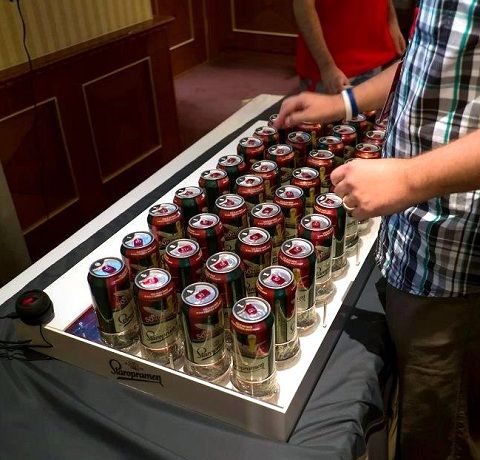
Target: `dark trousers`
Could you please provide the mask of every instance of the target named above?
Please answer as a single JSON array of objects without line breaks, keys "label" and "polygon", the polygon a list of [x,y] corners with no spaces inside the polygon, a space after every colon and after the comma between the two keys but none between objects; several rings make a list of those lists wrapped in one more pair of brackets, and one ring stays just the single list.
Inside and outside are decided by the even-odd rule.
[{"label": "dark trousers", "polygon": [[387,284],[386,293],[386,317],[391,336],[395,345],[397,360],[398,384],[397,418],[396,422],[397,434],[395,460],[480,460],[480,294],[453,298],[431,298],[415,296],[400,291]]}]

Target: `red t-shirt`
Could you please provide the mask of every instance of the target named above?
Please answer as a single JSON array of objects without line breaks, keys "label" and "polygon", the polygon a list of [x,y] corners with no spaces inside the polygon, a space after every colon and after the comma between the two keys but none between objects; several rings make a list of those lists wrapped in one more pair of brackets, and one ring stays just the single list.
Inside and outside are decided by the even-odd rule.
[{"label": "red t-shirt", "polygon": [[[328,48],[336,64],[345,74],[349,78],[363,74],[389,62],[397,56],[394,47],[389,31],[387,19],[388,5],[388,0],[316,0],[316,8]],[[321,81],[320,73],[300,33],[297,44],[296,66],[298,75],[303,78],[307,78],[314,81]]]}]

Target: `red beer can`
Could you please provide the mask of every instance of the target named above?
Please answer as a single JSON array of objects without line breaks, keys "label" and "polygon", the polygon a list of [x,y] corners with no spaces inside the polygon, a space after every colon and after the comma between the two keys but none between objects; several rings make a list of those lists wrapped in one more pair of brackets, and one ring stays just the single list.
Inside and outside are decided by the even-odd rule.
[{"label": "red beer can", "polygon": [[294,169],[300,167],[305,166],[308,153],[312,148],[311,138],[311,134],[301,131],[294,131],[289,133],[287,137],[287,144],[292,146],[294,153]]},{"label": "red beer can", "polygon": [[276,190],[280,185],[280,175],[278,165],[274,161],[270,160],[262,160],[253,164],[251,168],[251,173],[258,176],[263,178],[265,186],[265,201],[272,201]]},{"label": "red beer can", "polygon": [[136,232],[130,233],[123,238],[120,250],[122,258],[129,272],[131,281],[133,282],[138,272],[139,272],[147,268],[158,268],[160,257],[158,244],[152,233],[145,231]]},{"label": "red beer can", "polygon": [[189,219],[195,215],[203,212],[207,212],[207,201],[205,193],[202,188],[195,186],[188,186],[177,190],[176,190],[173,201],[181,210],[184,218],[184,227],[186,223],[188,223]]},{"label": "red beer can", "polygon": [[260,160],[264,159],[265,147],[262,140],[257,137],[250,136],[242,138],[237,145],[237,152],[244,160],[246,164],[248,171],[252,164]]},{"label": "red beer can", "polygon": [[216,205],[215,212],[219,217],[223,225],[225,238],[224,247],[225,251],[235,251],[236,243],[240,231],[248,226],[248,210],[244,199],[240,196],[236,194],[228,194],[220,197],[216,200]]},{"label": "red beer can", "polygon": [[344,163],[344,145],[342,139],[332,135],[328,135],[330,136],[325,136],[319,139],[318,148],[320,149],[327,150],[331,151],[334,155],[333,164],[333,168],[334,168]]},{"label": "red beer can", "polygon": [[247,173],[247,165],[242,156],[238,155],[225,155],[220,157],[217,164],[217,169],[225,170],[229,178],[230,186],[230,190],[233,194],[235,187],[235,183],[237,178]]},{"label": "red beer can", "polygon": [[250,212],[252,208],[256,205],[265,201],[265,186],[263,178],[252,174],[248,174],[239,177],[236,182],[236,193],[244,199],[247,206],[248,211]]},{"label": "red beer can", "polygon": [[263,203],[254,207],[251,212],[251,217],[252,227],[259,227],[269,232],[272,242],[272,264],[277,264],[278,260],[278,255],[281,245],[285,239],[285,217],[279,205],[275,203]]},{"label": "red beer can", "polygon": [[330,176],[333,169],[334,155],[330,150],[324,150],[315,149],[310,151],[307,159],[307,166],[313,168],[319,172],[320,184],[320,193],[325,193],[329,191],[331,186],[331,181]]},{"label": "red beer can", "polygon": [[379,130],[386,131],[388,124],[388,117],[383,119],[377,118],[375,121],[375,123],[373,129],[375,130]]},{"label": "red beer can", "polygon": [[205,191],[208,212],[214,212],[215,201],[218,197],[224,194],[230,193],[230,182],[226,171],[219,169],[209,169],[211,170],[206,170],[201,173],[198,183],[200,187]]},{"label": "red beer can", "polygon": [[262,140],[262,141],[266,151],[270,146],[278,144],[280,142],[280,138],[279,134],[277,130],[274,126],[266,125],[255,128],[253,135],[253,137],[256,137]]},{"label": "red beer can", "polygon": [[289,186],[281,187],[277,190],[273,201],[280,206],[285,217],[285,230],[286,238],[298,237],[297,232],[298,225],[305,212],[305,197],[303,191],[299,186],[290,185]]},{"label": "red beer can", "polygon": [[347,119],[342,120],[342,124],[349,125],[353,126],[355,129],[357,133],[357,144],[362,139],[369,126],[366,117],[363,113],[359,113],[356,117],[353,117],[349,120],[345,120]]},{"label": "red beer can", "polygon": [[265,159],[273,161],[277,164],[280,172],[280,182],[282,186],[289,185],[294,167],[295,154],[291,145],[285,144],[279,144],[271,147],[266,151],[265,155]]},{"label": "red beer can", "polygon": [[357,143],[357,132],[354,126],[348,125],[335,125],[332,130],[332,135],[341,139],[344,145],[343,162],[347,161],[354,157],[355,146]]},{"label": "red beer can", "polygon": [[[286,140],[287,136],[290,131],[290,129],[286,128],[276,128],[279,134],[279,142],[277,143],[282,144],[286,142]],[[268,125],[273,127],[274,121],[278,118],[278,114],[273,114],[269,116]]]},{"label": "red beer can", "polygon": [[258,275],[262,269],[270,265],[271,263],[272,243],[270,235],[266,230],[258,227],[250,227],[243,230],[239,233],[237,244],[236,252],[244,263],[246,268],[245,274],[246,286],[247,296],[256,295],[256,283]]},{"label": "red beer can", "polygon": [[366,143],[378,145],[380,147],[382,147],[384,141],[385,135],[385,131],[383,130],[370,130],[365,133],[364,139],[363,137],[363,142]]},{"label": "red beer can", "polygon": [[362,112],[365,117],[366,117],[367,123],[371,123],[373,125],[375,122],[377,115],[377,110],[375,109],[371,109],[363,112]]},{"label": "red beer can", "polygon": [[305,199],[305,215],[312,214],[316,196],[320,193],[320,179],[318,171],[312,168],[305,166],[294,170],[291,182],[291,185],[298,186],[303,190]]},{"label": "red beer can", "polygon": [[157,241],[159,246],[160,262],[163,257],[166,245],[176,239],[185,237],[185,226],[183,216],[179,206],[173,203],[163,203],[152,206],[149,210],[147,221],[149,229]]},{"label": "red beer can", "polygon": [[299,131],[308,133],[311,137],[311,148],[316,148],[318,140],[323,134],[323,125],[318,122],[302,122],[295,127],[293,131]]},{"label": "red beer can", "polygon": [[381,157],[381,147],[375,144],[365,143],[361,143],[357,144],[355,152],[355,158],[364,159],[377,159]]},{"label": "red beer can", "polygon": [[191,218],[189,221],[186,232],[188,237],[198,242],[202,253],[202,258],[204,262],[212,255],[216,253],[224,250],[224,244],[225,238],[223,225],[218,215],[211,213],[201,213]]}]

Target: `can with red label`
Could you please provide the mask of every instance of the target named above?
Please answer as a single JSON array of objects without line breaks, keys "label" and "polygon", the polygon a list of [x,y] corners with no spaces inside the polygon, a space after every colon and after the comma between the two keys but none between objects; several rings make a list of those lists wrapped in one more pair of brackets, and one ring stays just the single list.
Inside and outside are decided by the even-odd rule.
[{"label": "can with red label", "polygon": [[140,345],[142,356],[146,359],[174,368],[179,367],[178,360],[182,357],[183,349],[180,331],[178,302],[174,284],[169,273],[162,269],[154,268],[145,270],[137,274],[134,283],[134,297],[140,320]]},{"label": "can with red label", "polygon": [[363,113],[359,113],[357,116],[353,117],[349,120],[343,119],[341,124],[349,125],[353,126],[357,133],[357,144],[362,139],[366,132],[369,127],[366,117]]},{"label": "can with red label", "polygon": [[251,173],[258,176],[263,178],[265,187],[265,201],[272,201],[276,190],[280,185],[280,175],[278,165],[274,161],[270,160],[262,160],[253,164],[251,168]]},{"label": "can with red label", "polygon": [[317,322],[317,315],[315,309],[315,274],[316,258],[315,249],[313,243],[303,238],[292,238],[283,243],[278,257],[279,265],[289,268],[293,272],[296,285],[296,290],[295,297],[297,316],[297,327],[302,330],[307,330],[313,327]]},{"label": "can with red label", "polygon": [[332,254],[332,277],[335,278],[342,276],[348,267],[348,263],[345,249],[346,233],[346,212],[343,206],[343,200],[334,193],[327,193],[325,194],[321,194],[317,197],[315,205],[315,212],[328,217],[332,223],[334,231],[334,238]]},{"label": "can with red label", "polygon": [[311,137],[311,148],[316,148],[319,139],[323,134],[323,129],[324,129],[322,124],[318,122],[302,122],[296,126],[295,126],[294,130],[308,133]]},{"label": "can with red label", "polygon": [[[283,128],[276,128],[278,132],[279,136],[279,142],[277,143],[281,144],[285,143],[288,134],[291,130],[288,128],[281,127]],[[274,122],[278,117],[278,113],[277,115],[276,113],[269,116],[268,124],[269,126],[273,126]]]},{"label": "can with red label", "polygon": [[334,293],[334,287],[332,279],[333,235],[334,231],[332,223],[328,217],[320,214],[312,214],[301,219],[298,231],[300,237],[309,241],[313,244],[315,251],[316,258],[315,267],[315,296],[316,306],[319,307],[323,304],[330,301]]},{"label": "can with red label", "polygon": [[234,387],[241,392],[257,398],[268,398],[274,396],[278,389],[276,374],[275,351],[275,319],[268,302],[260,297],[247,297],[240,300],[233,306],[230,326],[233,338],[233,362],[231,380]]},{"label": "can with red label", "polygon": [[178,189],[175,193],[173,201],[181,210],[184,218],[184,226],[188,223],[189,219],[195,215],[203,212],[207,212],[207,201],[205,193],[202,188],[195,186],[189,186]]},{"label": "can with red label", "polygon": [[138,272],[139,272],[147,268],[158,268],[160,259],[158,241],[154,238],[153,234],[147,231],[137,231],[126,235],[122,240],[122,244],[120,250],[122,258],[129,272],[131,281],[133,282]]},{"label": "can with red label", "polygon": [[301,188],[293,185],[281,187],[275,192],[274,203],[279,205],[285,217],[285,231],[286,239],[298,236],[297,233],[299,223],[305,212],[305,196]]},{"label": "can with red label", "polygon": [[285,217],[279,205],[275,203],[263,203],[254,207],[251,212],[251,217],[252,227],[259,227],[269,232],[272,242],[272,249],[271,264],[278,264],[278,255],[281,246],[285,239]]},{"label": "can with red label", "polygon": [[265,155],[265,159],[273,161],[277,164],[280,174],[280,182],[282,186],[289,185],[294,167],[295,154],[291,145],[285,144],[279,144],[271,147],[266,151]]},{"label": "can with red label", "polygon": [[166,245],[176,239],[185,237],[185,225],[183,215],[178,205],[171,203],[163,203],[152,206],[149,210],[147,221],[149,229],[154,236],[158,243],[159,248],[160,262],[163,257]]},{"label": "can with red label", "polygon": [[224,244],[225,238],[223,225],[218,215],[211,213],[202,213],[195,216],[190,219],[187,228],[187,237],[197,241],[200,247],[202,254],[202,258],[204,262],[212,255],[216,253],[224,250]]},{"label": "can with red label", "polygon": [[373,144],[379,146],[380,148],[383,146],[385,135],[385,131],[381,130],[370,130],[365,133],[365,135],[363,139],[363,143]]},{"label": "can with red label", "polygon": [[306,166],[294,170],[291,182],[291,185],[299,187],[303,190],[305,199],[305,215],[312,214],[316,196],[320,193],[320,179],[318,171],[310,167]]},{"label": "can with red label", "polygon": [[386,131],[388,124],[388,117],[382,119],[378,118],[375,121],[375,123],[373,129],[376,130],[381,130]]},{"label": "can with red label", "polygon": [[184,344],[185,350],[184,371],[188,374],[209,381],[219,381],[230,369],[230,356],[226,349],[225,342],[224,320],[222,299],[216,286],[206,282],[198,282],[189,285],[182,292],[181,316],[184,334]]},{"label": "can with red label", "polygon": [[202,280],[203,276],[203,267],[202,252],[197,241],[187,238],[183,238],[174,241],[167,245],[164,256],[164,263],[165,267],[169,272],[175,285],[179,304],[181,301],[181,291],[188,285]]},{"label": "can with red label", "polygon": [[307,159],[306,165],[318,171],[320,180],[320,193],[325,193],[329,191],[331,186],[332,186],[330,176],[333,169],[334,161],[334,155],[331,151],[323,149],[315,149],[310,151]]},{"label": "can with red label", "polygon": [[306,159],[310,150],[312,150],[311,135],[308,133],[301,131],[293,131],[287,135],[287,144],[292,146],[294,153],[294,169],[306,165]]},{"label": "can with red label", "polygon": [[263,178],[260,177],[253,174],[246,174],[237,178],[236,185],[236,193],[244,199],[247,206],[248,212],[257,204],[265,202],[265,186]]},{"label": "can with red label", "polygon": [[219,169],[209,169],[211,170],[206,170],[201,173],[198,183],[200,187],[205,191],[208,212],[214,212],[215,201],[219,196],[230,193],[230,182],[226,171]]},{"label": "can with red label", "polygon": [[224,242],[224,249],[227,251],[235,251],[238,235],[241,230],[248,227],[248,210],[244,199],[240,196],[236,194],[228,194],[220,197],[216,200],[215,212],[219,217],[223,225],[225,241]]},{"label": "can with red label", "polygon": [[381,156],[381,149],[378,145],[370,143],[360,143],[356,145],[355,154],[355,158],[364,159],[379,159]]},{"label": "can with red label", "polygon": [[237,178],[247,173],[247,165],[242,156],[238,155],[225,155],[220,157],[217,164],[217,169],[225,170],[229,179],[230,185],[230,190],[233,194],[235,187],[235,183]]},{"label": "can with red label", "polygon": [[91,294],[98,327],[103,342],[114,348],[123,349],[134,346],[138,341],[138,335],[139,329],[135,304],[133,297],[133,292],[128,269],[121,259],[114,257],[108,257],[97,260],[91,264],[87,278]]},{"label": "can with red label", "polygon": [[300,352],[300,345],[297,328],[297,315],[295,301],[296,286],[293,272],[288,268],[276,265],[263,269],[258,276],[257,287],[258,296],[266,300],[272,309],[275,319],[275,355],[276,361],[284,361],[294,357]]},{"label": "can with red label", "polygon": [[246,268],[245,272],[246,292],[248,296],[256,295],[256,284],[259,273],[263,268],[268,267],[271,263],[272,243],[270,235],[266,230],[258,227],[250,227],[243,230],[239,233],[236,249],[236,252],[244,263]]},{"label": "can with red label", "polygon": [[280,137],[277,130],[273,125],[267,125],[256,127],[252,136],[261,139],[266,150],[273,145],[277,145],[280,141]]},{"label": "can with red label", "polygon": [[[226,331],[230,329],[230,318],[233,305],[239,300],[246,296],[245,269],[245,265],[236,253],[228,251],[223,251],[209,257],[206,263],[205,270],[205,275],[206,281],[216,285],[223,300],[224,323]],[[227,333],[226,338],[227,346],[230,347],[232,342],[231,338],[231,334]]]},{"label": "can with red label", "polygon": [[263,159],[265,154],[265,147],[262,140],[257,137],[250,136],[248,137],[241,138],[237,146],[237,154],[241,156],[244,160],[246,164],[248,171],[252,164]]},{"label": "can with red label", "polygon": [[354,126],[342,124],[343,125],[337,125],[332,128],[332,135],[341,139],[343,143],[344,147],[343,158],[343,162],[347,161],[354,157],[355,147],[358,141],[357,140],[358,135],[356,130]]},{"label": "can with red label", "polygon": [[334,168],[344,163],[344,145],[342,139],[332,135],[328,135],[330,136],[325,136],[319,139],[318,148],[323,150],[327,150],[331,151],[334,155],[333,162],[333,168]]}]

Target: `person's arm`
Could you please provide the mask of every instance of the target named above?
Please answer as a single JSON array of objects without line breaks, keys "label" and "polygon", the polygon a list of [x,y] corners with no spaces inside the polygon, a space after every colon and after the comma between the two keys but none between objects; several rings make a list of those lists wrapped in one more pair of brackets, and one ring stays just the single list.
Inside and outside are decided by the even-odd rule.
[{"label": "person's arm", "polygon": [[317,13],[315,7],[315,0],[293,0],[293,9],[297,25],[302,36],[320,72],[325,91],[330,94],[335,94],[341,91],[345,85],[349,85],[349,80],[345,75],[337,66],[329,50],[324,37],[322,27]]},{"label": "person's arm", "polygon": [[347,163],[335,169],[330,176],[335,188],[335,193],[343,199],[346,206],[353,208],[352,216],[361,219],[382,215],[388,215],[405,210],[409,207],[436,197],[480,189],[480,129],[468,135],[434,150],[410,159],[392,159],[358,160]]},{"label": "person's arm", "polygon": [[398,56],[402,56],[404,54],[406,47],[406,42],[399,25],[397,16],[393,0],[389,0],[388,5],[388,9],[387,18],[389,30],[394,46],[396,52]]}]

